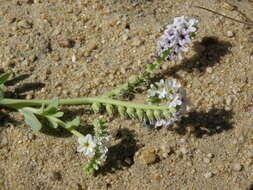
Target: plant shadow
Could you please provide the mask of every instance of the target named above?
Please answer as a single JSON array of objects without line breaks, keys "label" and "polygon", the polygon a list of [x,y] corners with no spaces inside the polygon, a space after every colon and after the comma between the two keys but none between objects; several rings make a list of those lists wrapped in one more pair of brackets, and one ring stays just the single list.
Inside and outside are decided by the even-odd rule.
[{"label": "plant shadow", "polygon": [[[31,91],[35,91],[40,89],[46,86],[44,85],[46,84],[39,82],[31,83],[25,83],[18,86],[14,88],[14,91],[6,91],[5,93],[5,97],[14,98],[20,98],[22,99],[26,97],[24,96],[26,95],[22,94]],[[30,75],[28,74],[24,74],[19,76],[18,76],[7,81],[5,83],[6,86],[12,86],[30,77]]]},{"label": "plant shadow", "polygon": [[26,79],[30,77],[30,75],[28,74],[24,74],[19,76],[18,76],[7,81],[6,81],[5,85],[7,86],[11,86],[16,84],[17,83]]},{"label": "plant shadow", "polygon": [[252,182],[248,189],[249,190],[253,190],[253,184]]},{"label": "plant shadow", "polygon": [[8,109],[0,109],[0,135],[3,131],[5,127],[6,128],[12,126],[12,124],[18,124],[20,123],[13,118],[11,116],[10,118],[9,111]]},{"label": "plant shadow", "polygon": [[195,111],[191,112],[178,123],[178,127],[174,128],[176,132],[184,136],[187,132],[186,126],[192,127],[191,128],[191,132],[189,132],[198,138],[204,137],[202,136],[204,135],[211,136],[215,134],[221,133],[225,131],[229,130],[233,128],[233,121],[232,123],[233,112],[231,111],[227,111],[223,109],[218,109],[214,108],[208,112],[197,112]]},{"label": "plant shadow", "polygon": [[45,85],[44,83],[43,83],[38,82],[34,83],[26,83],[16,88],[15,88],[14,92],[15,94],[19,94],[24,93],[30,91],[38,90],[46,86]]},{"label": "plant shadow", "polygon": [[121,138],[119,143],[115,145],[110,147],[107,154],[107,159],[106,163],[103,168],[102,168],[95,174],[101,174],[105,175],[107,173],[113,173],[117,170],[123,170],[123,168],[128,167],[126,168],[131,167],[131,166],[134,162],[133,161],[134,157],[133,159],[135,153],[139,148],[136,141],[134,137],[134,131],[124,128],[125,129],[120,129],[117,133],[117,138]]},{"label": "plant shadow", "polygon": [[162,75],[165,76],[173,76],[176,78],[180,78],[176,73],[181,70],[185,71],[189,73],[196,72],[199,74],[201,74],[205,73],[207,67],[212,67],[220,62],[221,58],[230,52],[229,50],[232,46],[230,42],[219,40],[217,37],[213,36],[207,36],[209,37],[205,37],[200,41],[202,42],[196,42],[193,44],[193,48],[196,53],[195,55],[190,58],[186,58],[182,60],[180,65],[177,65],[165,71]]}]

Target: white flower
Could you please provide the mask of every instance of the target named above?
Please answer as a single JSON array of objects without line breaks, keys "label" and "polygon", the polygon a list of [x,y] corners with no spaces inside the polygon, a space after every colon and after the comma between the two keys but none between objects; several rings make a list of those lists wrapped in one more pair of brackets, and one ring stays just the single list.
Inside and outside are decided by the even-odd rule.
[{"label": "white flower", "polygon": [[184,24],[187,26],[186,31],[190,33],[196,32],[197,29],[196,26],[198,24],[198,20],[194,19],[189,19],[191,20],[187,20],[189,21]]},{"label": "white flower", "polygon": [[[165,82],[164,79],[159,80],[161,81],[154,83],[159,87],[160,87],[164,86]],[[152,87],[152,86],[151,85],[151,87]]]},{"label": "white flower", "polygon": [[174,80],[168,80],[164,81],[162,78],[160,81],[155,83],[156,84],[156,88],[152,83],[150,86],[151,87],[148,91],[148,97],[158,97],[160,99],[170,99],[174,98],[173,93],[175,93],[181,88],[181,84],[177,82],[177,81],[173,79]]},{"label": "white flower", "polygon": [[180,87],[181,89],[181,84],[176,81],[178,80],[173,79],[171,80],[166,80],[166,86],[172,89],[174,91],[172,92],[176,92]]},{"label": "white flower", "polygon": [[183,25],[182,24],[186,23],[186,17],[184,16],[180,16],[182,17],[178,17],[174,18],[174,20],[173,25],[177,27],[176,28],[180,29],[179,28]]},{"label": "white flower", "polygon": [[110,146],[110,141],[111,143],[112,137],[110,136],[103,136],[101,137],[95,137],[96,139],[97,144],[100,146],[102,146],[102,145],[107,147]]},{"label": "white flower", "polygon": [[95,155],[95,149],[97,145],[96,141],[93,138],[90,134],[89,134],[84,137],[79,137],[78,140],[79,145],[77,149],[78,152],[82,152],[87,156],[91,158],[92,157]]},{"label": "white flower", "polygon": [[174,108],[179,105],[179,107],[182,103],[182,96],[179,94],[175,94],[173,97],[172,101],[167,105],[168,107],[173,108]]},{"label": "white flower", "polygon": [[158,91],[158,97],[159,99],[163,99],[167,97],[168,95],[168,91],[164,88],[162,88],[162,89]]},{"label": "white flower", "polygon": [[175,108],[172,110],[174,110],[168,118],[163,118],[159,120],[152,120],[144,119],[144,125],[149,128],[153,127],[157,128],[158,127],[163,126],[167,127],[175,122],[180,120],[183,115],[185,114],[186,110],[187,101],[186,96],[186,92],[182,87],[181,89],[181,84],[177,82],[178,81],[174,79],[172,80],[166,80],[164,81],[163,79],[156,83],[155,82],[156,86],[152,85],[150,90],[157,92],[153,94],[155,94],[156,98],[162,99],[169,102],[165,105],[169,108]]},{"label": "white flower", "polygon": [[147,91],[148,95],[148,97],[153,97],[157,95],[158,93],[158,91],[151,88],[152,89],[150,89]]}]

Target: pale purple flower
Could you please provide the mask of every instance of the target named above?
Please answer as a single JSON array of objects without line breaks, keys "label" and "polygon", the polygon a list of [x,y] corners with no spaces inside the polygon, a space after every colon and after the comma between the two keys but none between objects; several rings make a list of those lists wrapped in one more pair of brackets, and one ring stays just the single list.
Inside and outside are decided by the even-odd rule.
[{"label": "pale purple flower", "polygon": [[[158,57],[163,57],[165,61],[170,61],[177,58],[182,59],[181,52],[186,52],[189,50],[186,46],[192,42],[191,38],[193,33],[197,31],[196,24],[197,26],[198,21],[195,19],[190,19],[184,16],[180,16],[182,17],[178,17],[174,18],[174,20],[173,24],[168,25],[161,38],[158,42],[157,49],[157,53]],[[164,57],[163,52],[169,53],[168,56]]]},{"label": "pale purple flower", "polygon": [[166,86],[170,87],[175,93],[180,87],[181,89],[181,84],[176,81],[178,80],[173,79],[171,80],[166,80]]},{"label": "pale purple flower", "polygon": [[162,126],[167,127],[171,125],[177,121],[179,121],[181,119],[181,115],[177,114],[173,114],[173,116],[167,119],[162,119],[155,122],[154,127],[157,128]]},{"label": "pale purple flower", "polygon": [[182,98],[180,94],[175,94],[173,97],[172,101],[168,104],[166,105],[171,108],[176,108],[176,106],[180,106],[183,102],[182,103]]},{"label": "pale purple flower", "polygon": [[192,41],[188,33],[184,31],[180,32],[182,33],[179,33],[178,37],[179,43],[181,46],[185,45],[186,44],[190,44]]}]

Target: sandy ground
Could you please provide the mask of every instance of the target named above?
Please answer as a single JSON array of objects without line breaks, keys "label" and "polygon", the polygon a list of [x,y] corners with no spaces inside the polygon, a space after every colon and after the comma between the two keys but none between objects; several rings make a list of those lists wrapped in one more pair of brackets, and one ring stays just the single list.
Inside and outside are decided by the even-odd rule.
[{"label": "sandy ground", "polygon": [[[8,84],[9,96],[19,98],[41,98],[91,96],[98,95],[126,82],[129,77],[144,70],[145,64],[152,61],[157,40],[167,24],[171,23],[174,17],[186,15],[200,20],[199,30],[192,49],[181,62],[163,64],[165,78],[173,77],[181,81],[186,89],[191,102],[188,115],[179,123],[169,129],[151,130],[146,129],[137,121],[124,120],[117,118],[110,118],[110,130],[113,135],[113,144],[110,149],[108,163],[94,176],[88,176],[81,171],[87,160],[84,156],[76,152],[77,143],[76,138],[64,131],[53,131],[45,129],[40,132],[33,132],[23,123],[22,118],[18,113],[1,109],[0,146],[0,190],[41,190],[50,189],[91,190],[122,189],[137,190],[196,190],[243,190],[253,188],[253,128],[253,27],[226,19],[221,16],[193,7],[193,5],[203,6],[230,17],[247,22],[253,21],[253,4],[245,0],[228,2],[238,7],[232,7],[219,0],[102,0],[0,0],[0,67],[2,71],[13,71],[13,79]],[[64,107],[67,121],[77,114],[82,117],[81,131],[87,132],[93,119],[99,115],[92,115],[84,105],[77,107]]]}]

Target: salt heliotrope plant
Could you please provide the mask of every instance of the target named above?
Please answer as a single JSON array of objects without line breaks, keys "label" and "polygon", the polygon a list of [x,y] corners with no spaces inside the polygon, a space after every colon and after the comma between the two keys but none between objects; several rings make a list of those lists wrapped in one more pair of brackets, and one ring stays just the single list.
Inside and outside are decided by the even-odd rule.
[{"label": "salt heliotrope plant", "polygon": [[[73,121],[63,121],[62,117],[64,114],[59,108],[60,105],[79,105],[86,104],[90,105],[94,113],[107,113],[112,116],[120,115],[120,116],[131,119],[136,119],[144,123],[144,126],[155,128],[165,126],[167,127],[180,119],[186,110],[186,94],[180,83],[175,80],[166,80],[162,79],[158,82],[152,82],[152,80],[161,70],[161,64],[166,61],[171,61],[177,59],[181,59],[183,53],[188,51],[189,46],[192,42],[192,38],[196,35],[198,20],[183,16],[175,18],[173,23],[167,26],[164,33],[159,40],[157,46],[156,59],[152,64],[148,64],[146,70],[134,79],[129,81],[121,86],[100,96],[63,99],[55,98],[51,100],[30,100],[12,99],[4,97],[4,92],[6,88],[3,84],[12,76],[10,72],[3,73],[0,77],[0,106],[18,110],[24,117],[26,124],[30,126],[32,130],[39,131],[42,127],[42,120],[47,122],[47,126],[54,129],[61,127],[67,130],[77,137],[79,145],[76,151],[84,154],[89,160],[88,164],[83,169],[89,173],[93,173],[106,162],[108,149],[110,145],[111,138],[107,131],[107,124],[106,120],[99,118],[93,121],[93,133],[84,135],[76,129],[80,124],[80,118],[76,117]],[[147,91],[147,104],[136,103],[129,101],[124,101],[117,99],[117,95],[123,94],[133,90],[136,88],[148,84],[150,88]]]}]

